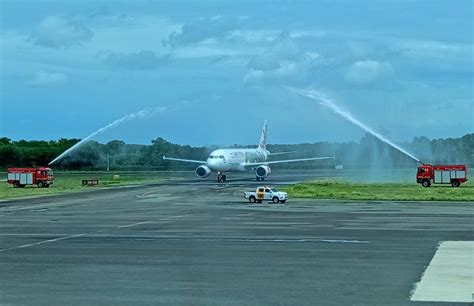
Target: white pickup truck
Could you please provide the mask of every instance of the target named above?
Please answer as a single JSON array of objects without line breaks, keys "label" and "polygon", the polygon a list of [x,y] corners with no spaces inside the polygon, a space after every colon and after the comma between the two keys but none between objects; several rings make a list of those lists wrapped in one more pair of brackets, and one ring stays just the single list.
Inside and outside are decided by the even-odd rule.
[{"label": "white pickup truck", "polygon": [[282,202],[280,203],[285,203],[288,198],[288,194],[285,192],[279,191],[278,189],[271,187],[258,187],[255,192],[244,192],[244,197],[249,200],[249,202],[253,203],[258,202],[258,203],[262,203],[262,201],[271,201],[276,204]]}]

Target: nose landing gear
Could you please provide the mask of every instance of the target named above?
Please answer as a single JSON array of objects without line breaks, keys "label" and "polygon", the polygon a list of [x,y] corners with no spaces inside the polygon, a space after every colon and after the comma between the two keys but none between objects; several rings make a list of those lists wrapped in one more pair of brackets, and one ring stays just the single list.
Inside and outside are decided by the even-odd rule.
[{"label": "nose landing gear", "polygon": [[221,172],[218,172],[217,175],[217,181],[218,183],[225,182],[226,182],[226,175]]}]

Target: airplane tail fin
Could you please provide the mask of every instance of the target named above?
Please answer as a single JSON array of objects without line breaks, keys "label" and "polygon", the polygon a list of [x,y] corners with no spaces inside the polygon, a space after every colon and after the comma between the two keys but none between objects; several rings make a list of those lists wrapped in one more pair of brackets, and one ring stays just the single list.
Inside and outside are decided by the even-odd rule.
[{"label": "airplane tail fin", "polygon": [[263,150],[266,150],[267,140],[267,123],[265,120],[263,127],[261,135],[260,140],[258,147]]}]

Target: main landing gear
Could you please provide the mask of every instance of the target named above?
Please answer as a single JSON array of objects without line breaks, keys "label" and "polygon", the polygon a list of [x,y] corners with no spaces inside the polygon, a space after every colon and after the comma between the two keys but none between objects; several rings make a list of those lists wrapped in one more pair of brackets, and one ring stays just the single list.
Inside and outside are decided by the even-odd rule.
[{"label": "main landing gear", "polygon": [[256,177],[256,181],[264,181],[265,179],[265,178],[257,176]]},{"label": "main landing gear", "polygon": [[226,175],[221,172],[218,172],[217,175],[217,181],[218,183],[225,182],[226,182]]}]

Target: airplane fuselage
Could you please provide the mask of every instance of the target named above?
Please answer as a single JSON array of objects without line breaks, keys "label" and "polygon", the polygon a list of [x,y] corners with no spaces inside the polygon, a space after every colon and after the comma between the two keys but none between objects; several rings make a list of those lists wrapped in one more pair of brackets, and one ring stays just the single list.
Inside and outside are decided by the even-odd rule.
[{"label": "airplane fuselage", "polygon": [[221,172],[246,171],[249,167],[245,168],[245,164],[252,163],[266,163],[269,153],[269,151],[258,148],[256,149],[219,149],[212,152],[211,153],[206,161],[206,164],[212,171]]},{"label": "airplane fuselage", "polygon": [[267,161],[269,155],[276,155],[292,153],[295,152],[281,152],[272,154],[266,149],[267,137],[267,125],[265,121],[262,131],[259,144],[255,149],[220,149],[212,151],[207,160],[195,160],[163,156],[163,160],[168,160],[198,164],[200,164],[195,171],[197,176],[201,178],[206,178],[213,172],[217,172],[217,182],[225,182],[227,178],[224,172],[228,172],[245,171],[251,169],[255,171],[257,181],[263,181],[270,175],[271,171],[270,164],[298,162],[313,160],[328,159],[332,159],[335,157],[318,157]]}]

